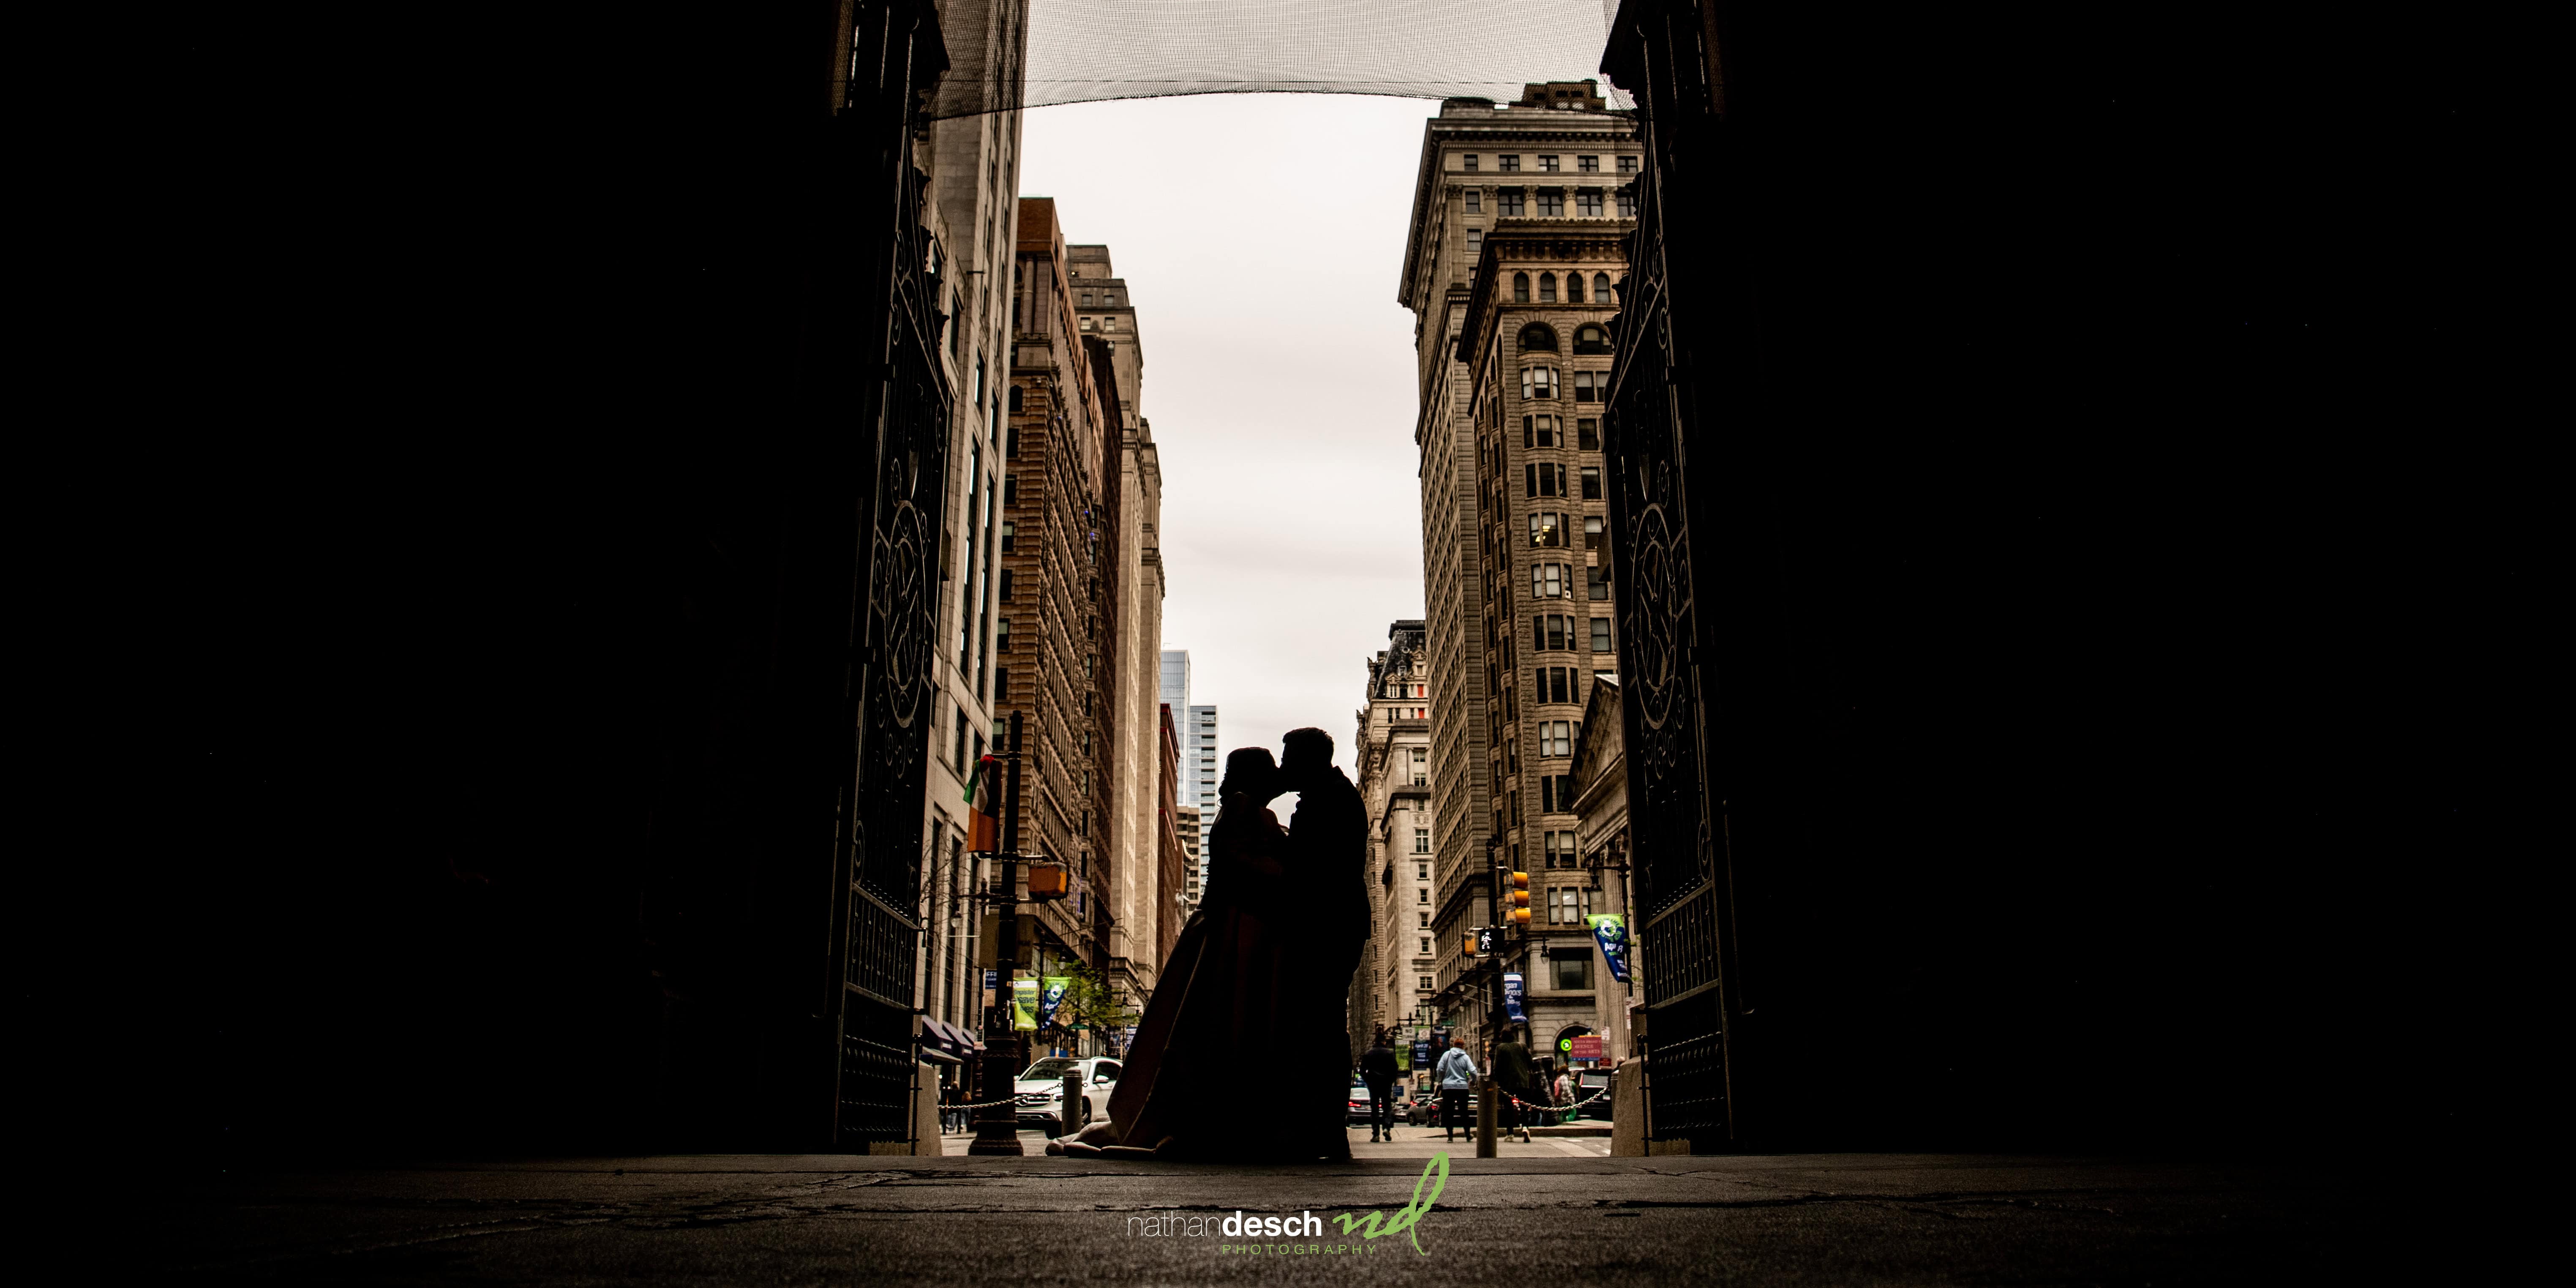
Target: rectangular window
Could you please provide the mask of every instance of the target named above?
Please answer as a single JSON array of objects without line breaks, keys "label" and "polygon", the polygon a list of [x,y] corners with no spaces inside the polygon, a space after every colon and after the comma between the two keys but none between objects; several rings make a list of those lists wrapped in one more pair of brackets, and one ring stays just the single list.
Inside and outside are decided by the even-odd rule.
[{"label": "rectangular window", "polygon": [[1532,619],[1533,627],[1533,650],[1545,649],[1545,615],[1534,614]]},{"label": "rectangular window", "polygon": [[1419,928],[1429,928],[1430,922],[1428,911],[1423,911],[1418,914],[1419,920]]},{"label": "rectangular window", "polygon": [[1413,852],[1417,854],[1427,854],[1431,852],[1431,831],[1426,828],[1415,828],[1413,832]]},{"label": "rectangular window", "polygon": [[1543,448],[1562,447],[1558,433],[1556,417],[1539,415],[1536,419],[1536,446]]},{"label": "rectangular window", "polygon": [[1003,497],[1003,503],[1006,507],[1018,505],[1018,487],[1016,474],[1006,474],[1004,478]]},{"label": "rectangular window", "polygon": [[[1550,700],[1556,702],[1569,702],[1574,700],[1569,692],[1570,686],[1569,680],[1570,668],[1554,667],[1549,669],[1551,674]],[[1559,754],[1570,754],[1570,752],[1562,752]]]},{"label": "rectangular window", "polygon": [[998,597],[1001,602],[1011,602],[1014,597],[1014,571],[1006,568],[999,571]]},{"label": "rectangular window", "polygon": [[1584,549],[1597,551],[1602,548],[1602,539],[1604,531],[1604,520],[1599,516],[1588,516],[1585,521],[1585,530]]},{"label": "rectangular window", "polygon": [[1482,191],[1475,189],[1469,189],[1464,194],[1464,209],[1466,213],[1482,213]]},{"label": "rectangular window", "polygon": [[1598,173],[1600,169],[1598,156],[1579,156],[1577,160],[1577,168],[1579,173]]},{"label": "rectangular window", "polygon": [[1601,617],[1590,618],[1591,651],[1597,654],[1607,654],[1611,652],[1610,619]]},{"label": "rectangular window", "polygon": [[996,704],[1008,701],[1010,693],[1010,673],[1008,668],[996,668],[994,675],[994,690],[992,699]]},{"label": "rectangular window", "polygon": [[1581,189],[1576,194],[1576,212],[1579,216],[1596,218],[1601,216],[1604,210],[1603,193],[1597,189]]},{"label": "rectangular window", "polygon": [[1617,168],[1619,174],[1638,174],[1639,158],[1634,155],[1617,157]]},{"label": "rectangular window", "polygon": [[[1428,867],[1427,863],[1417,863],[1417,880],[1428,881]],[[1427,899],[1427,890],[1425,893]]]},{"label": "rectangular window", "polygon": [[1525,467],[1525,495],[1532,497],[1538,496],[1537,485],[1537,465],[1528,463]]},{"label": "rectangular window", "polygon": [[1538,215],[1550,217],[1558,217],[1563,215],[1563,195],[1561,189],[1543,189],[1539,190],[1537,195]]},{"label": "rectangular window", "polygon": [[1555,785],[1554,776],[1542,776],[1540,781],[1542,790],[1542,813],[1558,812],[1560,808],[1555,796]]},{"label": "rectangular window", "polygon": [[[1463,169],[1467,172],[1477,172],[1479,168],[1479,156],[1475,154],[1466,154],[1463,158]],[[1627,160],[1623,158],[1623,167]]]},{"label": "rectangular window", "polygon": [[1581,499],[1592,500],[1602,499],[1602,486],[1601,471],[1599,467],[1587,466],[1580,470]]},{"label": "rectangular window", "polygon": [[1560,485],[1558,480],[1559,468],[1556,464],[1543,462],[1539,464],[1540,495],[1549,497],[1561,495]]},{"label": "rectangular window", "polygon": [[[1577,421],[1577,448],[1588,451],[1600,449],[1599,423],[1597,419],[1584,418]],[[1596,391],[1602,401],[1606,401],[1608,382],[1607,372],[1597,377]]]},{"label": "rectangular window", "polygon": [[1470,229],[1467,233],[1466,245],[1471,257],[1480,254],[1483,237],[1482,229]]},{"label": "rectangular window", "polygon": [[[1582,991],[1591,989],[1591,959],[1587,956],[1552,958],[1556,989],[1563,991]],[[1569,903],[1566,920],[1568,924],[1583,925],[1589,910],[1589,891],[1570,888],[1566,893]]]},{"label": "rectangular window", "polygon": [[1522,397],[1532,399],[1551,399],[1556,397],[1556,373],[1553,368],[1541,366],[1525,369],[1522,373]]},{"label": "rectangular window", "polygon": [[1560,157],[1556,155],[1544,155],[1539,157],[1540,169],[1544,172],[1558,172],[1560,168]]},{"label": "rectangular window", "polygon": [[995,648],[996,653],[1010,652],[1011,619],[1007,617],[998,618],[996,625]]},{"label": "rectangular window", "polygon": [[1521,168],[1520,162],[1522,158],[1517,154],[1504,154],[1497,157],[1498,169],[1503,172],[1519,172]]},{"label": "rectangular window", "polygon": [[1505,217],[1520,217],[1523,213],[1523,191],[1518,188],[1502,188],[1497,190],[1498,202],[1498,213]]},{"label": "rectangular window", "polygon": [[[1422,991],[1430,991],[1433,987],[1433,981],[1432,976],[1419,976],[1418,989]],[[1423,945],[1422,952],[1428,954],[1428,939],[1426,939],[1422,941]]]},{"label": "rectangular window", "polygon": [[1622,188],[1617,192],[1616,201],[1618,216],[1624,219],[1633,219],[1637,217],[1637,198],[1632,188]]},{"label": "rectangular window", "polygon": [[[1418,955],[1427,955],[1430,951],[1430,938],[1424,937],[1419,939]],[[1423,988],[1430,988],[1429,977],[1424,977]]]},{"label": "rectangular window", "polygon": [[1587,569],[1587,595],[1591,601],[1605,601],[1610,599],[1608,577],[1608,571],[1605,567],[1595,566]]},{"label": "rectangular window", "polygon": [[1013,424],[1008,427],[1006,438],[1006,456],[1015,460],[1019,454],[1020,426]]},{"label": "rectangular window", "polygon": [[1576,372],[1572,378],[1575,402],[1594,402],[1594,375],[1589,372]]}]

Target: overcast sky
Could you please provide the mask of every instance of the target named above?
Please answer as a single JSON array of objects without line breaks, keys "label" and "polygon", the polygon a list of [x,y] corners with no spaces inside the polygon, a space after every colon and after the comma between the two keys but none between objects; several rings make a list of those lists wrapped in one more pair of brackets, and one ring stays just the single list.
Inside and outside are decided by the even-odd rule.
[{"label": "overcast sky", "polygon": [[1319,726],[1335,737],[1337,762],[1351,770],[1354,713],[1364,699],[1367,657],[1386,646],[1391,621],[1423,616],[1412,314],[1395,302],[1425,121],[1439,109],[1433,100],[1298,94],[1202,96],[1044,107],[1024,114],[1022,193],[1053,197],[1069,242],[1106,244],[1136,308],[1144,359],[1141,412],[1151,423],[1163,470],[1161,549],[1170,584],[1163,608],[1163,647],[1192,653],[1192,702],[1219,705],[1219,747],[1270,746],[1292,727]]}]

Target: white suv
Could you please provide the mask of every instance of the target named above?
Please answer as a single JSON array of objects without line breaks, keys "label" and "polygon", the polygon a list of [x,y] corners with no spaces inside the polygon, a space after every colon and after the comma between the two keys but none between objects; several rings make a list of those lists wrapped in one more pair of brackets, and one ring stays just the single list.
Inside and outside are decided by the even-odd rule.
[{"label": "white suv", "polygon": [[[1105,1118],[1120,1070],[1119,1061],[1105,1057],[1046,1057],[1031,1064],[1015,1082],[1015,1117],[1020,1124],[1043,1126],[1051,1137],[1074,1134],[1097,1119]],[[1067,1071],[1079,1071],[1083,1080],[1083,1105],[1068,1118],[1064,1111],[1062,1079]]]}]

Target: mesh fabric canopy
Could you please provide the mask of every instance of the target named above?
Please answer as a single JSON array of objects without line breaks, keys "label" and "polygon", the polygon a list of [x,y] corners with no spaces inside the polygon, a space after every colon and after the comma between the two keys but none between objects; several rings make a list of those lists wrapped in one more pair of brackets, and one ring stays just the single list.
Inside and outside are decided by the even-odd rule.
[{"label": "mesh fabric canopy", "polygon": [[[1310,92],[1516,100],[1527,82],[1599,79],[1597,70],[1615,0],[1028,0],[1025,75],[1004,57],[978,59],[957,46],[981,43],[976,0],[950,4],[952,69],[942,85],[934,116],[959,116],[994,110],[1128,98],[1211,93]],[[1014,0],[985,0],[997,22],[983,25],[1006,50]],[[1628,102],[1604,82],[1601,91],[1618,106]]]}]

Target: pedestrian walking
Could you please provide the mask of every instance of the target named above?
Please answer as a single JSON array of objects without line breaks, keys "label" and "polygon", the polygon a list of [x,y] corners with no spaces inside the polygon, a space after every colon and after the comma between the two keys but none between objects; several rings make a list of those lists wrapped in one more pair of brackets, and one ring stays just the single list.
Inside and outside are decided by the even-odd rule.
[{"label": "pedestrian walking", "polygon": [[1492,1055],[1493,1079],[1502,1097],[1498,1106],[1498,1123],[1506,1136],[1516,1130],[1526,1142],[1530,1139],[1519,1110],[1519,1103],[1535,1101],[1542,1095],[1533,1062],[1517,1028],[1505,1030]]},{"label": "pedestrian walking", "polygon": [[1394,1090],[1398,1071],[1395,1055],[1389,1043],[1387,1031],[1382,1028],[1376,1031],[1373,1044],[1360,1060],[1360,1072],[1371,1097],[1370,1118],[1373,1142],[1392,1140]]},{"label": "pedestrian walking", "polygon": [[1457,1128],[1467,1124],[1469,1094],[1476,1072],[1463,1038],[1453,1038],[1450,1049],[1444,1052],[1437,1063],[1436,1072],[1441,1092],[1441,1117],[1446,1139],[1455,1140]]}]

